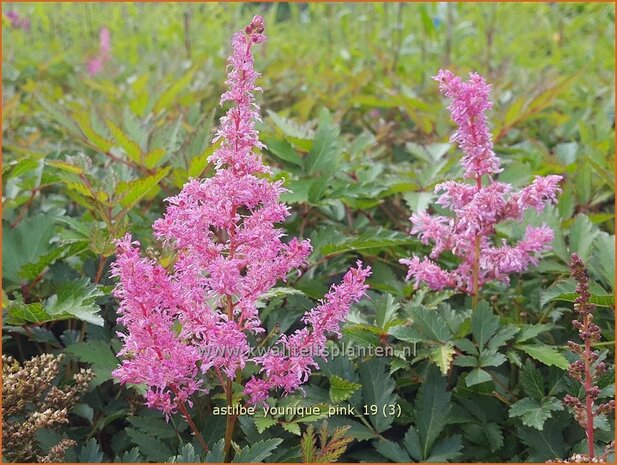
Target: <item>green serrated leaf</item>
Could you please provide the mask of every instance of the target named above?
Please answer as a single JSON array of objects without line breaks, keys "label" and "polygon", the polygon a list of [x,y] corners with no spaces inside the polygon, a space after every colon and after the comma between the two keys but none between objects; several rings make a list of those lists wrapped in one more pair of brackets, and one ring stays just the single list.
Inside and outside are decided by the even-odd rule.
[{"label": "green serrated leaf", "polygon": [[276,438],[272,438],[249,445],[241,449],[235,456],[233,460],[234,463],[258,463],[262,462],[271,455],[273,451],[282,441],[282,439]]},{"label": "green serrated leaf", "polygon": [[533,363],[529,362],[524,365],[520,375],[520,383],[524,390],[530,398],[537,400],[542,400],[545,396],[544,380],[540,371],[535,367]]},{"label": "green serrated leaf", "polygon": [[268,151],[272,153],[275,157],[299,168],[303,168],[304,164],[303,158],[298,153],[291,144],[284,140],[266,136],[262,136],[262,139],[266,146]]},{"label": "green serrated leaf", "polygon": [[517,435],[528,447],[530,451],[529,460],[535,462],[542,462],[553,459],[556,457],[564,457],[566,453],[566,445],[564,441],[562,430],[564,425],[559,423],[557,419],[549,419],[541,430],[529,427],[521,427],[517,429]]},{"label": "green serrated leaf", "polygon": [[254,418],[255,427],[260,434],[272,426],[278,423],[276,419],[271,416],[257,416],[257,414]]},{"label": "green serrated leaf", "polygon": [[452,332],[443,316],[435,310],[418,305],[414,305],[411,309],[411,314],[412,322],[411,326],[397,326],[390,329],[389,333],[402,340],[410,342],[420,342],[426,340],[444,343],[448,342],[452,336]]},{"label": "green serrated leaf", "polygon": [[379,441],[375,441],[374,444],[375,450],[388,459],[395,463],[408,463],[413,462],[403,447],[396,443],[392,441],[388,440],[381,440]]},{"label": "green serrated leaf", "polygon": [[119,366],[119,361],[111,350],[109,343],[101,340],[90,341],[73,344],[66,348],[65,351],[75,356],[82,361],[91,364],[96,376],[94,383],[100,384],[112,378],[111,372]]},{"label": "green serrated leaf", "polygon": [[414,426],[410,426],[403,439],[403,445],[409,454],[411,458],[418,462],[422,460],[422,447],[418,433]]},{"label": "green serrated leaf", "polygon": [[451,408],[450,399],[451,395],[446,389],[446,379],[440,374],[436,368],[430,367],[426,378],[420,387],[415,405],[414,415],[422,449],[422,457],[428,457],[433,445],[447,423]]},{"label": "green serrated leaf", "polygon": [[486,382],[493,380],[492,379],[491,375],[486,371],[481,368],[476,368],[468,373],[465,379],[465,384],[469,387]]},{"label": "green serrated leaf", "polygon": [[602,232],[596,238],[593,245],[592,258],[587,264],[590,270],[600,279],[602,284],[608,288],[614,290],[615,280],[615,236]]},{"label": "green serrated leaf", "polygon": [[[542,292],[541,301],[541,305],[544,306],[549,302],[557,300],[570,302],[574,302],[578,296],[575,291],[576,289],[576,282],[571,278],[555,283],[554,285]],[[590,283],[590,302],[598,306],[607,307],[614,307],[614,295],[609,295],[598,285],[592,281]]]},{"label": "green serrated leaf", "polygon": [[422,213],[428,209],[436,195],[432,192],[407,192],[403,194],[403,198],[411,212],[416,213]]},{"label": "green serrated leaf", "polygon": [[214,150],[214,146],[208,148],[202,153],[192,158],[189,164],[187,172],[188,177],[191,178],[191,177],[196,178],[202,175],[207,167],[209,158]]},{"label": "green serrated leaf", "polygon": [[598,228],[590,221],[588,217],[580,213],[576,218],[574,223],[570,229],[569,234],[570,250],[577,253],[583,262],[587,262],[590,256],[593,243],[595,238],[599,233]]},{"label": "green serrated leaf", "polygon": [[306,141],[310,141],[313,137],[312,131],[306,127],[301,126],[289,119],[285,118],[270,110],[267,110],[267,114],[275,125],[293,142]]},{"label": "green serrated leaf", "polygon": [[173,81],[168,88],[164,91],[156,102],[153,108],[153,113],[158,113],[166,109],[179,93],[189,86],[197,69],[196,67],[192,67],[179,79]]},{"label": "green serrated leaf", "polygon": [[90,143],[104,153],[108,152],[114,144],[94,130],[91,119],[86,112],[79,111],[72,115],[74,119],[83,134]]},{"label": "green serrated leaf", "polygon": [[23,265],[19,273],[21,277],[27,280],[33,280],[43,272],[48,267],[60,259],[65,259],[79,254],[88,249],[88,244],[85,242],[78,242],[68,244],[58,245],[41,257],[34,263],[27,263]]},{"label": "green serrated leaf", "polygon": [[140,454],[138,447],[135,447],[130,450],[121,454],[116,456],[114,463],[139,463],[144,462]]},{"label": "green serrated leaf", "polygon": [[360,376],[364,405],[377,405],[377,414],[369,416],[370,421],[377,432],[383,432],[390,426],[394,419],[392,415],[384,415],[383,409],[387,406],[395,403],[397,398],[394,392],[394,381],[388,374],[386,367],[386,361],[382,359],[372,359],[367,362],[360,365],[358,372]]},{"label": "green serrated leaf", "polygon": [[554,398],[542,401],[530,398],[524,398],[513,404],[509,410],[509,415],[511,418],[520,417],[523,424],[538,430],[542,430],[545,422],[552,416],[552,411],[563,410],[562,402]]},{"label": "green serrated leaf", "polygon": [[495,423],[484,424],[484,431],[491,450],[491,452],[495,452],[503,447],[504,441],[504,437],[499,425]]},{"label": "green serrated leaf", "polygon": [[334,404],[339,403],[344,401],[350,398],[361,386],[361,384],[355,383],[335,375],[329,376],[330,387],[329,394],[331,399]]},{"label": "green serrated leaf", "polygon": [[[167,423],[164,419],[156,417],[149,417],[133,416],[128,418],[128,421],[142,432],[146,434],[160,438],[171,438],[176,436],[176,431],[171,423]],[[107,344],[103,344],[104,346],[103,350],[109,352]],[[99,365],[101,362],[105,363],[105,361],[99,360]],[[111,360],[108,353],[107,357]],[[109,367],[103,367],[106,369]]]},{"label": "green serrated leaf", "polygon": [[125,429],[126,433],[133,442],[138,446],[140,451],[151,461],[158,462],[163,462],[173,456],[173,453],[169,446],[163,441],[143,433],[136,429],[130,427]]},{"label": "green serrated leaf", "polygon": [[143,160],[145,165],[147,169],[152,169],[158,165],[161,160],[165,157],[166,153],[163,148],[156,148],[144,156]]},{"label": "green serrated leaf", "polygon": [[503,364],[506,360],[506,356],[501,353],[497,352],[496,349],[484,349],[480,354],[478,358],[479,367],[497,367]]},{"label": "green serrated leaf", "polygon": [[495,333],[499,327],[499,317],[493,314],[488,302],[481,301],[472,315],[471,323],[472,325],[472,333],[480,348],[484,347]]},{"label": "green serrated leaf", "polygon": [[382,329],[386,329],[387,325],[396,319],[397,312],[400,307],[400,304],[396,303],[393,296],[389,293],[380,295],[375,301],[375,322],[376,326]]},{"label": "green serrated leaf", "polygon": [[119,196],[119,202],[122,207],[129,209],[136,205],[137,203],[153,189],[157,187],[159,182],[168,174],[171,168],[167,167],[160,170],[157,173],[144,178],[140,178],[129,182],[125,182],[118,184],[117,193]]},{"label": "green serrated leaf", "polygon": [[517,342],[524,342],[528,340],[532,339],[545,332],[547,332],[554,328],[555,325],[551,323],[545,324],[524,325],[520,328],[520,332],[517,334],[516,339]]},{"label": "green serrated leaf", "polygon": [[194,446],[190,443],[186,443],[180,450],[180,454],[177,455],[169,459],[168,462],[173,463],[201,463],[201,459],[200,455],[196,452]]},{"label": "green serrated leaf", "polygon": [[454,435],[437,442],[431,449],[429,457],[426,458],[425,462],[443,462],[452,461],[460,457],[463,446],[461,435]]},{"label": "green serrated leaf", "polygon": [[84,321],[100,326],[104,324],[103,318],[98,313],[101,309],[95,302],[96,298],[103,296],[105,294],[95,284],[91,283],[88,278],[83,278],[79,280],[66,282],[59,285],[57,289],[57,294],[53,295],[45,301],[44,307],[46,312],[53,316],[59,317],[72,316]]},{"label": "green serrated leaf", "polygon": [[443,375],[447,374],[449,370],[455,353],[455,349],[451,343],[447,343],[447,344],[439,346],[432,350],[430,357],[433,362],[439,367],[440,371]]},{"label": "green serrated leaf", "polygon": [[22,325],[30,323],[38,324],[54,320],[54,318],[45,311],[41,303],[34,303],[26,304],[21,301],[9,301],[3,306],[6,311],[5,323],[11,325]]},{"label": "green serrated leaf", "polygon": [[567,369],[569,364],[567,359],[554,347],[546,345],[526,345],[522,344],[515,347],[520,350],[521,350],[542,363],[549,366],[555,366],[565,370]]},{"label": "green serrated leaf", "polygon": [[365,232],[359,236],[354,238],[349,238],[339,243],[333,244],[327,244],[321,247],[320,254],[325,255],[354,251],[365,251],[369,250],[376,251],[384,249],[389,249],[396,246],[402,246],[415,244],[416,240],[405,234],[395,231],[386,230],[382,228],[368,228]]},{"label": "green serrated leaf", "polygon": [[106,121],[107,125],[110,130],[113,137],[120,146],[125,152],[129,158],[137,163],[141,163],[143,158],[143,153],[140,146],[127,135],[120,128],[114,124],[111,120],[107,119]]},{"label": "green serrated leaf", "polygon": [[305,167],[309,173],[319,172],[328,176],[332,175],[337,168],[341,154],[341,148],[338,140],[339,132],[339,128],[333,122],[330,114],[326,109],[321,109],[319,116],[319,122],[318,126],[311,149],[304,160]]},{"label": "green serrated leaf", "polygon": [[301,432],[300,425],[297,423],[292,422],[292,423],[283,422],[281,425],[283,429],[295,435],[300,436]]},{"label": "green serrated leaf", "polygon": [[2,279],[17,284],[21,282],[20,272],[24,265],[35,263],[50,250],[50,241],[54,232],[54,227],[58,216],[56,210],[45,214],[39,214],[25,219],[12,228],[7,222],[3,222],[2,252]]},{"label": "green serrated leaf", "polygon": [[205,463],[223,463],[225,458],[224,449],[224,439],[221,439],[212,446],[210,451],[206,454]]},{"label": "green serrated leaf", "polygon": [[100,446],[95,438],[90,438],[80,447],[78,458],[80,463],[101,463],[103,460],[103,453],[100,448]]}]

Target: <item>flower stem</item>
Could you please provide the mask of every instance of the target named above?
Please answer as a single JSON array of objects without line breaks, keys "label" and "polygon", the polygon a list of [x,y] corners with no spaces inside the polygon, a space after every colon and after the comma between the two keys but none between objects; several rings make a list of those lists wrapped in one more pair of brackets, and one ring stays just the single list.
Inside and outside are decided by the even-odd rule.
[{"label": "flower stem", "polygon": [[99,283],[102,278],[105,264],[106,260],[104,256],[102,254],[99,259],[99,262],[98,267],[94,281],[97,285]]},{"label": "flower stem", "polygon": [[[472,277],[472,310],[475,311],[477,307],[479,299],[479,279],[480,257],[480,250],[481,240],[479,232],[475,237],[474,252],[473,260]],[[476,176],[476,185],[478,192],[482,187],[482,180],[481,176]]]},{"label": "flower stem", "polygon": [[473,291],[472,300],[472,309],[474,312],[477,307],[479,298],[479,269],[480,247],[480,238],[478,234],[475,239],[474,259],[473,263],[472,276],[472,293]]},{"label": "flower stem", "polygon": [[[224,443],[224,452],[225,462],[231,462],[231,445],[235,423],[237,416],[235,415],[228,414],[226,423],[226,427]],[[226,388],[227,405],[231,408],[233,403],[232,380],[228,378]]]},{"label": "flower stem", "polygon": [[186,407],[184,402],[177,402],[178,408],[186,420],[202,448],[204,452],[208,452],[208,447],[203,437],[197,428],[190,415]]},{"label": "flower stem", "polygon": [[[584,361],[585,359],[585,388],[586,402],[585,406],[586,416],[586,434],[588,445],[588,456],[591,461],[594,457],[595,453],[594,448],[594,414],[593,409],[594,399],[588,394],[592,387],[591,362],[592,354],[591,341],[589,338],[585,340]],[[584,331],[588,330],[590,315],[585,315],[584,320]]]},{"label": "flower stem", "polygon": [[[226,422],[226,427],[224,441],[224,462],[231,462],[231,444],[233,436],[233,432],[235,424],[236,416],[228,412]],[[227,381],[225,392],[226,391],[227,405],[230,409],[233,403],[232,382],[230,378]]]},{"label": "flower stem", "polygon": [[[226,428],[224,442],[224,452],[225,462],[231,462],[231,444],[236,420],[238,416],[227,413]],[[224,387],[227,405],[231,409],[233,406],[233,388],[232,379],[228,378]],[[230,322],[233,318],[233,303],[232,298],[229,294],[226,298],[227,310],[227,315]]]}]

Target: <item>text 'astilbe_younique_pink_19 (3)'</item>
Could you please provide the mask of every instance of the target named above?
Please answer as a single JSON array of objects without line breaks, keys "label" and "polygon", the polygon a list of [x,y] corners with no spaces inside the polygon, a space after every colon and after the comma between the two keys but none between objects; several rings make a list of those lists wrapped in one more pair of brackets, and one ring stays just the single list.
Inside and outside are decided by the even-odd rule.
[{"label": "text 'astilbe_younique_pink_19 (3)'", "polygon": [[[422,282],[435,291],[450,288],[476,296],[484,284],[490,281],[509,283],[509,274],[523,272],[530,266],[537,264],[541,253],[549,249],[553,238],[553,231],[546,224],[539,227],[528,226],[522,239],[513,246],[504,241],[497,245],[493,239],[496,224],[507,220],[522,221],[525,210],[534,209],[541,212],[547,204],[556,202],[561,175],[536,176],[531,184],[516,192],[510,184],[494,180],[493,176],[502,171],[500,162],[493,149],[493,143],[485,113],[493,107],[490,98],[490,87],[478,73],[471,73],[467,82],[447,70],[441,70],[435,77],[443,95],[451,101],[449,108],[452,119],[458,127],[450,141],[457,144],[464,154],[461,162],[467,182],[447,181],[436,186],[435,191],[440,194],[436,202],[440,206],[453,212],[453,216],[432,215],[425,212],[413,214],[410,219],[412,225],[411,234],[417,235],[424,244],[433,244],[431,255],[422,259],[416,256],[400,261],[408,267],[407,279],[413,279],[417,285]],[[456,269],[446,270],[433,261],[447,251],[452,252],[460,261]]]},{"label": "text 'astilbe_younique_pink_19 (3)'", "polygon": [[279,197],[285,190],[281,181],[271,182],[269,168],[263,164],[260,150],[264,148],[255,125],[260,113],[254,97],[258,75],[254,68],[253,47],[265,41],[263,18],[256,15],[247,27],[233,36],[232,53],[228,60],[228,90],[221,97],[221,104],[231,103],[231,107],[222,118],[213,142],[219,144],[211,159],[215,164],[215,174],[210,178],[189,180],[178,195],[168,198],[166,213],[153,224],[154,236],[173,252],[174,262],[166,268],[155,260],[141,256],[140,244],[128,234],[117,242],[117,251],[111,274],[118,279],[114,294],[120,303],[118,320],[127,330],[119,335],[123,341],[121,365],[112,374],[123,383],[147,385],[146,404],[169,415],[177,410],[179,403],[191,404],[190,396],[204,388],[203,377],[210,372],[222,383],[234,380],[250,360],[258,365],[258,373],[245,383],[244,392],[250,405],[262,402],[273,392],[291,393],[305,383],[316,365],[315,358],[323,354],[327,334],[337,334],[352,304],[360,300],[365,293],[370,269],[359,262],[345,274],[341,283],[334,285],[319,304],[303,316],[305,327],[288,336],[284,335],[265,353],[252,355],[248,335],[264,333],[258,310],[260,299],[279,281],[305,265],[312,248],[309,241],[292,239],[285,243],[283,230],[275,226],[291,214]]}]

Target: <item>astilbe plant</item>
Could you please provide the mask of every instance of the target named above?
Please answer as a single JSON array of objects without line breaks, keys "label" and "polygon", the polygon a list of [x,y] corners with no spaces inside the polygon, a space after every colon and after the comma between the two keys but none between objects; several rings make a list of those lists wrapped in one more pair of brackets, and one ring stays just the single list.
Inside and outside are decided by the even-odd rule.
[{"label": "astilbe plant", "polygon": [[594,428],[595,430],[594,419],[599,415],[607,414],[614,410],[616,404],[613,400],[595,405],[601,390],[597,384],[599,377],[606,372],[607,368],[603,361],[598,361],[599,353],[591,347],[601,339],[601,328],[594,323],[594,315],[595,305],[590,302],[589,281],[584,264],[577,254],[572,254],[570,267],[572,276],[577,283],[576,291],[578,295],[574,304],[574,310],[578,315],[578,319],[572,321],[573,326],[578,332],[580,338],[583,343],[579,344],[568,340],[568,347],[578,356],[577,360],[570,364],[568,371],[569,376],[581,384],[584,394],[583,402],[577,397],[570,395],[565,396],[564,401],[572,410],[577,421],[585,431],[586,435],[588,448],[587,457],[582,457],[583,461],[602,461],[607,456],[595,458]]},{"label": "astilbe plant", "polygon": [[[510,273],[524,272],[530,265],[537,264],[540,254],[549,249],[554,236],[552,231],[546,224],[539,227],[528,226],[523,238],[513,246],[504,241],[497,245],[492,238],[497,224],[506,220],[522,221],[524,211],[531,208],[541,212],[547,203],[556,202],[561,176],[553,175],[543,177],[537,176],[531,184],[516,192],[511,184],[496,181],[493,177],[503,170],[493,148],[493,144],[485,112],[491,109],[490,87],[478,73],[471,73],[467,82],[447,70],[440,70],[436,77],[441,91],[451,102],[449,108],[452,120],[457,124],[458,129],[451,139],[451,143],[456,142],[464,153],[462,164],[465,178],[472,182],[447,181],[436,186],[435,191],[440,194],[436,203],[454,213],[453,217],[421,213],[413,214],[410,219],[412,225],[411,234],[417,235],[424,244],[434,243],[430,257],[422,259],[414,257],[400,261],[408,267],[407,279],[414,278],[416,286],[422,281],[434,290],[452,288],[473,296],[475,308],[480,290],[485,283],[493,280],[508,283]],[[444,251],[450,251],[461,260],[456,270],[445,270],[434,262]]]},{"label": "astilbe plant", "polygon": [[75,440],[63,439],[44,456],[36,436],[41,429],[53,429],[69,421],[69,412],[87,390],[90,382],[94,377],[94,373],[88,369],[82,369],[73,376],[73,384],[59,387],[54,384],[60,371],[63,355],[44,354],[35,357],[21,364],[10,356],[2,355],[2,453],[5,460],[15,462],[37,461],[42,463],[51,462],[62,462],[67,449],[76,445]]},{"label": "astilbe plant", "polygon": [[[117,242],[117,256],[111,273],[119,279],[114,295],[120,300],[119,320],[128,330],[123,334],[122,363],[113,375],[123,383],[146,384],[146,405],[161,410],[167,417],[178,410],[184,415],[195,434],[206,448],[187,411],[191,396],[204,389],[203,378],[211,373],[219,380],[230,406],[233,402],[233,382],[242,383],[242,370],[250,360],[258,365],[260,372],[245,383],[244,392],[249,404],[264,402],[273,390],[290,394],[302,385],[316,366],[315,357],[323,354],[327,333],[337,333],[352,304],[363,296],[367,287],[364,282],[370,272],[359,263],[345,274],[342,283],[333,286],[322,302],[303,317],[306,327],[289,336],[283,335],[276,346],[263,354],[251,354],[249,334],[259,335],[265,332],[258,313],[258,303],[277,282],[304,265],[311,250],[309,240],[282,241],[283,231],[275,226],[290,214],[288,207],[278,199],[284,189],[281,181],[273,182],[269,179],[270,170],[263,164],[259,150],[263,148],[255,128],[259,110],[253,95],[258,74],[254,69],[252,48],[265,40],[263,19],[256,15],[245,30],[234,34],[226,84],[229,90],[222,95],[220,103],[231,102],[232,106],[222,118],[213,142],[219,144],[211,158],[215,163],[215,175],[205,180],[191,179],[176,196],[169,198],[165,215],[153,224],[154,235],[173,252],[173,263],[166,267],[152,259],[141,257],[139,243],[128,235]],[[236,416],[228,415],[225,439],[225,451],[228,458]]]}]

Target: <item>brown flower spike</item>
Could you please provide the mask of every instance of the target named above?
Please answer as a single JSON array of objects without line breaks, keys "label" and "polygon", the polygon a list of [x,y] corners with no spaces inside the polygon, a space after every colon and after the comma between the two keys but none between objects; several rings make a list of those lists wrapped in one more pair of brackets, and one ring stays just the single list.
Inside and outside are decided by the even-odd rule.
[{"label": "brown flower spike", "polygon": [[587,461],[596,462],[594,447],[594,417],[611,412],[615,406],[614,400],[595,405],[601,390],[597,385],[597,379],[608,369],[603,361],[598,362],[599,353],[592,349],[592,345],[601,339],[601,330],[594,322],[593,312],[596,306],[590,302],[589,280],[584,264],[578,255],[574,253],[571,257],[570,269],[572,277],[577,281],[576,291],[578,295],[574,304],[574,309],[578,314],[578,319],[572,321],[572,325],[578,331],[582,344],[568,341],[569,348],[578,356],[578,360],[571,363],[568,369],[569,376],[580,383],[584,389],[585,396],[584,401],[572,395],[566,395],[564,401],[572,410],[577,421],[586,432],[588,447]]}]

